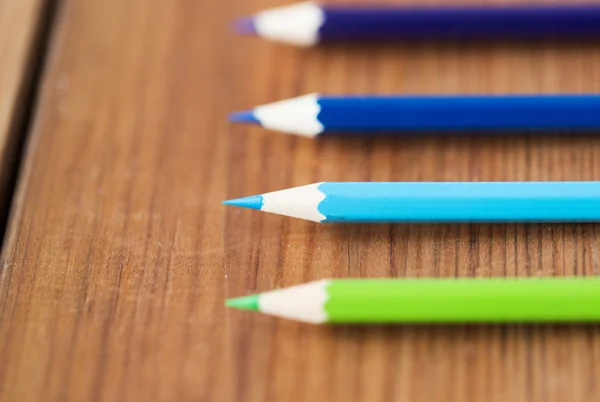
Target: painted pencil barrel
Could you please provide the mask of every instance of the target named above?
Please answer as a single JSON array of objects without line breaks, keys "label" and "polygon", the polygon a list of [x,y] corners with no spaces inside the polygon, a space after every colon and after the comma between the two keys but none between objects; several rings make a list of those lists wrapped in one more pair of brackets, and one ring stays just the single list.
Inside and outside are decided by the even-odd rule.
[{"label": "painted pencil barrel", "polygon": [[323,7],[324,21],[319,30],[320,41],[349,40],[431,39],[496,38],[552,38],[595,37],[600,36],[600,7],[596,5],[526,6],[469,7],[424,7],[412,8],[390,7],[373,8],[365,7]]},{"label": "painted pencil barrel", "polygon": [[545,182],[483,183],[471,182],[449,183],[322,183],[317,187],[326,197],[318,204],[318,210],[325,218],[324,222],[516,222],[600,221],[600,182]]},{"label": "painted pencil barrel", "polygon": [[425,97],[421,96],[391,97],[350,97],[346,98],[321,96],[318,101],[320,111],[317,117],[325,130],[340,133],[362,131],[436,131],[485,130],[600,130],[600,96],[590,95],[577,95],[547,96],[439,96]]},{"label": "painted pencil barrel", "polygon": [[333,280],[327,287],[328,298],[324,305],[328,323],[433,323],[518,322],[587,322],[600,321],[600,280],[596,278],[522,279],[463,279],[369,280]]}]

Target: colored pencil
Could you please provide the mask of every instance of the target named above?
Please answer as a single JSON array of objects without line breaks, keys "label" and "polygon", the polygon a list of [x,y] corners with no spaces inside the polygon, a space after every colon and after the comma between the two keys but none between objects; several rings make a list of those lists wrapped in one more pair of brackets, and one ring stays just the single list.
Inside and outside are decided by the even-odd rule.
[{"label": "colored pencil", "polygon": [[394,96],[338,97],[313,94],[256,107],[248,111],[231,113],[230,121],[258,124],[268,129],[309,137],[314,137],[331,133],[343,134],[372,133],[397,133],[404,134],[414,132],[443,131],[448,132],[486,130],[519,131],[526,130],[570,130],[589,131],[600,130],[600,95],[524,95],[502,96]]},{"label": "colored pencil", "polygon": [[520,322],[556,323],[563,322],[600,322],[600,278],[567,278],[425,279],[343,279],[325,280],[226,301],[227,306],[315,324],[326,323],[497,323]]},{"label": "colored pencil", "polygon": [[312,2],[304,2],[263,11],[251,17],[235,21],[235,28],[239,34],[257,35],[267,39],[299,46],[311,46],[328,41],[352,41],[442,39],[477,39],[524,38],[528,39],[549,38],[580,38],[600,36],[600,5],[591,4],[569,5],[510,5],[478,6],[418,6],[414,7],[398,6],[321,6]]},{"label": "colored pencil", "polygon": [[600,222],[600,182],[581,182],[359,182],[323,182],[224,202],[224,204],[248,208],[317,222],[334,223],[439,222]]}]

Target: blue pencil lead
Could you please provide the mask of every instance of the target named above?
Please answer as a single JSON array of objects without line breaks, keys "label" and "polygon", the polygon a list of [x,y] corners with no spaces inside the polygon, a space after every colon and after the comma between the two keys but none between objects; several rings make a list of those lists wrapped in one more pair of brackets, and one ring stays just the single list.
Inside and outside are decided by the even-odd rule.
[{"label": "blue pencil lead", "polygon": [[242,207],[250,209],[261,210],[263,203],[263,197],[260,195],[251,196],[237,199],[223,201],[223,205],[228,205]]},{"label": "blue pencil lead", "polygon": [[246,35],[252,35],[256,34],[256,29],[253,17],[246,17],[244,18],[239,18],[233,21],[233,26],[234,30],[237,34]]},{"label": "blue pencil lead", "polygon": [[253,112],[251,111],[242,111],[240,112],[234,112],[229,115],[229,121],[235,123],[251,123],[260,124],[260,121],[255,117]]}]

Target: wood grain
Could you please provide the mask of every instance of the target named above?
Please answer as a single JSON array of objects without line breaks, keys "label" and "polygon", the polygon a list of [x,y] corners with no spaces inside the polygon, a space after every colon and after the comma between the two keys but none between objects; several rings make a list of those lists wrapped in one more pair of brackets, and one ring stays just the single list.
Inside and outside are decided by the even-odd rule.
[{"label": "wood grain", "polygon": [[278,4],[275,0],[218,1],[176,0],[65,0],[59,15],[42,90],[3,254],[0,284],[0,401],[482,401],[588,401],[600,398],[600,326],[316,327],[223,309],[223,299],[327,277],[482,276],[598,275],[599,226],[594,224],[496,225],[321,225],[220,206],[223,199],[327,180],[600,180],[600,137],[553,133],[489,137],[321,140],[291,138],[252,127],[230,126],[225,122],[228,111],[315,91],[330,93],[451,93],[600,92],[600,46],[596,43],[440,43],[330,46],[304,51],[228,34],[229,18]]},{"label": "wood grain", "polygon": [[4,230],[6,216],[10,202],[19,149],[25,129],[24,125],[27,118],[28,99],[35,69],[36,58],[40,50],[40,35],[43,31],[44,13],[48,11],[47,1],[41,0],[0,0],[0,229]]}]

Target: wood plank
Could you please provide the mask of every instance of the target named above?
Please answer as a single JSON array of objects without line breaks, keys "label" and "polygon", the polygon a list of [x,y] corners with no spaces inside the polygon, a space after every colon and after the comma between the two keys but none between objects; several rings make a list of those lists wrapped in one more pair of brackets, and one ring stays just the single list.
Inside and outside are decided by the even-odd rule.
[{"label": "wood plank", "polygon": [[40,48],[39,43],[43,25],[47,2],[43,0],[0,0],[0,7],[0,230],[4,230],[6,216],[12,195],[12,189],[20,145],[23,139],[25,121],[27,117],[28,97],[32,82],[32,77]]},{"label": "wood plank", "polygon": [[321,225],[220,206],[223,199],[326,180],[600,180],[600,137],[556,134],[481,138],[346,139],[311,141],[225,123],[228,111],[314,91],[333,93],[407,93],[600,92],[600,46],[595,43],[426,43],[418,45],[336,46],[303,51],[228,34],[228,19],[283,1],[111,0],[64,1],[48,67],[4,250],[0,283],[0,401],[19,401],[405,401],[588,401],[600,398],[600,327],[594,326],[315,327],[224,309],[222,299],[326,277],[420,276],[589,275],[598,274],[599,225]]}]

